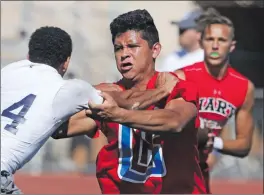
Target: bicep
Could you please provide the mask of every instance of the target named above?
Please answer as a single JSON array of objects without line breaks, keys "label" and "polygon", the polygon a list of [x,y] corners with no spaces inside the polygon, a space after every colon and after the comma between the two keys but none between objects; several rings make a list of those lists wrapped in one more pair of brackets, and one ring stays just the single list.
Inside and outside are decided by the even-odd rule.
[{"label": "bicep", "polygon": [[[81,134],[86,134],[92,132],[96,129],[96,124],[94,120],[86,116],[84,109],[88,109],[88,101],[99,102],[101,101],[102,97],[98,95],[96,89],[92,87],[88,82],[77,80],[70,80],[65,82],[65,83],[58,92],[54,99],[52,107],[53,109],[53,114],[57,120],[61,120],[66,121],[58,128],[52,138],[56,137],[61,138],[73,136]],[[59,132],[59,137],[58,135]]]},{"label": "bicep", "polygon": [[88,109],[88,102],[91,101],[98,104],[103,102],[101,101],[103,101],[102,97],[98,94],[97,90],[88,83],[84,81],[75,79],[74,80],[70,80],[65,82],[65,83],[58,92],[54,99],[53,104],[53,109],[55,114],[57,118],[67,118],[76,113],[84,109]]},{"label": "bicep", "polygon": [[173,72],[181,79],[184,80],[186,80],[186,76],[183,70],[177,70]]},{"label": "bicep", "polygon": [[248,90],[246,95],[245,100],[243,104],[236,114],[236,137],[239,138],[251,139],[254,127],[253,115],[252,114],[254,103],[254,88],[253,84],[249,82]]},{"label": "bicep", "polygon": [[186,121],[187,122],[191,120],[192,119],[197,116],[197,108],[195,104],[191,102],[186,101],[182,98],[178,98],[170,101],[166,104],[165,109],[168,109],[174,112],[180,113],[180,117],[181,119]]},{"label": "bicep", "polygon": [[241,109],[237,112],[236,119],[236,137],[237,139],[242,138],[251,138],[254,126],[253,117],[251,111],[243,109]]}]

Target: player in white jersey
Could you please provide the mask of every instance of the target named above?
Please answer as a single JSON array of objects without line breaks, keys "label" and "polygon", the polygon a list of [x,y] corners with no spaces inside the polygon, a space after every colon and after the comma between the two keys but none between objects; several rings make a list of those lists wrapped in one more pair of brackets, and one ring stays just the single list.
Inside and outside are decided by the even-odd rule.
[{"label": "player in white jersey", "polygon": [[54,131],[65,121],[74,114],[87,107],[89,100],[99,103],[102,103],[102,98],[90,84],[80,80],[75,79],[65,81],[62,77],[66,71],[70,60],[72,49],[72,42],[71,38],[66,32],[59,28],[53,27],[42,27],[34,32],[31,36],[29,44],[28,60],[19,61],[8,65],[1,69],[1,194],[17,194],[22,192],[15,186],[13,179],[13,174],[32,158]]}]

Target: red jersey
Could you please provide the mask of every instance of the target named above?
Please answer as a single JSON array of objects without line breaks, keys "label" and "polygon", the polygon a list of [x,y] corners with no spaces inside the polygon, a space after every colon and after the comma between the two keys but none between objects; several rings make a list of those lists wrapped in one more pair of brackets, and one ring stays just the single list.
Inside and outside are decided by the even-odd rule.
[{"label": "red jersey", "polygon": [[[107,138],[109,144],[102,148],[97,157],[97,178],[103,194],[122,193],[147,193],[151,194],[162,193],[205,193],[204,185],[200,168],[198,163],[197,136],[197,132],[193,123],[192,127],[187,127],[180,133],[169,133],[161,135],[156,135],[136,130],[127,126],[115,123],[105,123],[101,122],[100,128]],[[177,96],[183,97],[186,101],[197,102],[197,89],[190,87],[189,83],[185,81],[180,81],[176,86],[170,96],[168,97],[167,102]],[[151,89],[155,88],[156,80],[158,73],[153,76],[146,88]],[[160,102],[156,105],[152,105],[149,109],[153,109],[164,108],[166,102]]]},{"label": "red jersey", "polygon": [[[217,136],[219,135],[223,127],[227,122],[236,112],[240,108],[244,102],[246,95],[248,87],[248,79],[240,74],[230,66],[228,66],[227,71],[224,77],[220,80],[218,80],[209,74],[206,69],[204,62],[200,62],[187,67],[183,68],[186,78],[186,80],[194,82],[197,84],[199,92],[199,109],[200,127],[203,128],[205,124],[209,124],[210,128],[212,129],[214,134]],[[208,167],[206,161],[208,157],[208,153],[200,151],[200,155],[201,167],[203,172],[208,171]]]}]

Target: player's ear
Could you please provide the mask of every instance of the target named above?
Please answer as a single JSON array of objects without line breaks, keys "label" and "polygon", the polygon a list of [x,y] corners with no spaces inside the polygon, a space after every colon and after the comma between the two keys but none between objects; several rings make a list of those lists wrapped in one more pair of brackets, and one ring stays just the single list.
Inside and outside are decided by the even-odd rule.
[{"label": "player's ear", "polygon": [[63,76],[66,72],[68,68],[70,60],[70,57],[68,57],[66,61],[64,63],[59,66],[58,71],[61,76]]},{"label": "player's ear", "polygon": [[203,49],[204,49],[203,44],[202,36],[199,41],[200,48]]},{"label": "player's ear", "polygon": [[70,60],[70,57],[68,57],[66,61],[63,65],[63,70],[66,72],[68,68]]},{"label": "player's ear", "polygon": [[236,41],[234,39],[231,44],[230,51],[231,52],[233,52],[236,46]]},{"label": "player's ear", "polygon": [[160,53],[162,45],[161,47],[161,44],[158,42],[156,43],[152,46],[152,58],[155,59],[157,58]]},{"label": "player's ear", "polygon": [[196,37],[199,42],[201,41],[201,32],[197,32]]}]

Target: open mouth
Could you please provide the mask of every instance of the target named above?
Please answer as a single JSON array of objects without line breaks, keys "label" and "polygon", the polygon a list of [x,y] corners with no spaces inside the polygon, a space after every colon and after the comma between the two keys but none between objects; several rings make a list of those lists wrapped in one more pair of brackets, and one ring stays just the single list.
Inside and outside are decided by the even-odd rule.
[{"label": "open mouth", "polygon": [[216,59],[220,58],[220,54],[217,52],[214,52],[210,53],[210,58],[215,59]]},{"label": "open mouth", "polygon": [[132,69],[133,66],[132,63],[122,63],[121,65],[121,69],[124,71],[128,71],[128,70]]}]

